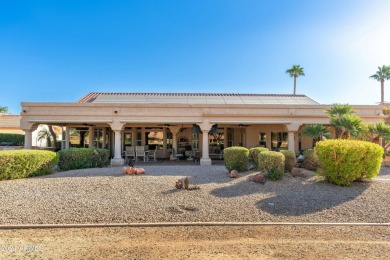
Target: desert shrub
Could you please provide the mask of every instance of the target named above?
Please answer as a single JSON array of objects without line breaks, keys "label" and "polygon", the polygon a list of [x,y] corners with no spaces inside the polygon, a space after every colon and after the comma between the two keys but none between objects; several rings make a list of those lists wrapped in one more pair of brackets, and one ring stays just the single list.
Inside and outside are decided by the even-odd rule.
[{"label": "desert shrub", "polygon": [[15,179],[36,176],[44,175],[53,173],[55,167],[58,162],[58,156],[56,153],[48,151],[26,150],[9,150],[5,151],[0,151],[0,180],[9,179]]},{"label": "desert shrub", "polygon": [[80,169],[89,168],[95,168],[108,166],[110,162],[110,151],[106,149],[96,148],[75,148],[73,149],[68,149],[62,150],[58,152],[59,156],[59,168],[62,170]]},{"label": "desert shrub", "polygon": [[285,171],[287,172],[291,172],[292,169],[295,165],[296,161],[296,157],[295,152],[294,152],[290,150],[283,150],[279,151],[285,156]]},{"label": "desert shrub", "polygon": [[353,181],[373,178],[379,173],[384,149],[380,146],[376,144],[363,141],[337,139],[333,140],[322,141],[316,144],[315,150],[318,156],[321,167],[318,171],[318,174],[325,177],[330,182],[339,185],[348,185]]},{"label": "desert shrub", "polygon": [[258,166],[259,164],[258,170],[268,173],[267,178],[268,178],[272,180],[278,180],[282,178],[284,174],[285,165],[285,157],[282,153],[278,152],[270,151],[263,151],[265,152],[261,152],[258,156]]},{"label": "desert shrub", "polygon": [[249,155],[250,155],[249,159],[253,161],[257,169],[258,167],[258,154],[264,151],[269,151],[269,149],[264,147],[257,147],[249,149]]},{"label": "desert shrub", "polygon": [[24,140],[25,136],[21,134],[14,134],[4,133],[0,133],[0,143],[3,142],[12,142],[19,146],[23,146],[24,144]]},{"label": "desert shrub", "polygon": [[307,149],[303,154],[304,157],[303,162],[303,167],[308,170],[315,171],[319,168],[319,162],[318,157],[314,149]]},{"label": "desert shrub", "polygon": [[231,170],[244,171],[247,169],[248,160],[249,156],[249,150],[244,147],[240,147],[236,146],[238,147],[232,147],[226,148],[222,151],[224,151],[224,160],[225,166],[230,173]]}]

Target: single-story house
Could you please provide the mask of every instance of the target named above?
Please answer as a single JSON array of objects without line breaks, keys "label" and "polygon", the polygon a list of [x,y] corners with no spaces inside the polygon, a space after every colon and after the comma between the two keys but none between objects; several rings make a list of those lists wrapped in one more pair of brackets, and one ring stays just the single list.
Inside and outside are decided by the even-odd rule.
[{"label": "single-story house", "polygon": [[[127,146],[148,146],[151,151],[158,147],[157,157],[168,158],[173,153],[185,153],[185,150],[199,150],[201,155],[200,165],[209,165],[213,157],[222,158],[222,149],[232,146],[243,146],[248,148],[263,146],[273,150],[288,149],[296,152],[312,147],[312,140],[301,135],[301,130],[305,125],[314,123],[329,124],[329,119],[325,111],[332,105],[323,105],[304,95],[259,94],[165,93],[88,93],[77,101],[64,103],[52,102],[22,102],[21,127],[25,133],[25,148],[32,148],[32,133],[40,123],[61,126],[65,128],[63,148],[74,147],[96,147],[112,149],[112,165],[120,165],[124,163],[123,154]],[[353,105],[357,115],[367,123],[376,123],[383,120],[383,107],[379,105]]]}]

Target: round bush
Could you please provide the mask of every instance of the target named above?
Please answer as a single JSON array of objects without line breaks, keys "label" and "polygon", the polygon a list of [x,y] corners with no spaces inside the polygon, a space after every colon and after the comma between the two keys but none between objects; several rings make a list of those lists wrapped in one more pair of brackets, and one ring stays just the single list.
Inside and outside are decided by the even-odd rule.
[{"label": "round bush", "polygon": [[0,151],[0,180],[9,179],[15,179],[36,176],[44,175],[53,173],[56,166],[58,162],[58,156],[56,153],[48,151],[28,150],[10,150],[6,151]]},{"label": "round bush", "polygon": [[335,140],[330,140],[318,142],[315,148],[315,150],[318,156],[321,168],[317,171],[319,175],[323,176],[330,182],[339,185],[348,185],[357,180],[369,179],[374,177],[379,173],[384,149],[380,146],[376,144],[363,141],[337,139]]},{"label": "round bush", "polygon": [[249,154],[249,150],[247,148],[243,147],[230,147],[224,149],[224,160],[225,166],[230,173],[231,170],[244,171],[248,168],[247,167]]},{"label": "round bush", "polygon": [[305,151],[303,155],[304,156],[303,163],[303,167],[308,170],[315,171],[319,168],[319,162],[317,154],[316,154],[314,149],[309,149]]},{"label": "round bush", "polygon": [[249,149],[249,155],[250,155],[249,159],[253,161],[257,169],[258,167],[258,154],[264,151],[269,151],[269,149],[264,147],[257,147]]},{"label": "round bush", "polygon": [[268,178],[272,180],[277,180],[282,179],[282,178],[284,174],[285,165],[284,167],[285,161],[285,157],[282,153],[278,152],[270,151],[263,151],[265,152],[261,152],[258,156],[259,165],[258,170],[268,173],[267,178]]},{"label": "round bush", "polygon": [[99,168],[104,167],[109,165],[110,161],[109,157],[111,152],[107,149],[95,148],[73,148],[71,149],[65,149],[58,152],[59,156],[59,168],[64,171],[69,170],[75,169],[94,168]]},{"label": "round bush", "polygon": [[296,162],[296,157],[295,152],[294,152],[290,150],[283,150],[279,151],[285,156],[285,171],[287,172],[291,172],[292,168],[295,166]]}]

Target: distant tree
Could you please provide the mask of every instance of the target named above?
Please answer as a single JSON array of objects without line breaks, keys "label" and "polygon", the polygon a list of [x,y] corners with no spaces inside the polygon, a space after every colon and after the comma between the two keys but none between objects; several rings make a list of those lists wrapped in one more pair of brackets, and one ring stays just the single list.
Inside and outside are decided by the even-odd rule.
[{"label": "distant tree", "polygon": [[302,135],[310,137],[313,139],[313,146],[315,146],[317,142],[323,140],[323,138],[330,138],[330,130],[321,124],[308,124],[310,125],[306,125],[302,130]]},{"label": "distant tree", "polygon": [[390,79],[390,66],[383,65],[382,67],[378,67],[378,71],[373,75],[369,77],[380,82],[381,84],[381,100],[380,104],[384,105],[384,81]]},{"label": "distant tree", "polygon": [[57,139],[57,135],[53,129],[53,126],[52,125],[48,125],[48,127],[50,134],[53,139],[55,149],[56,148],[60,148],[56,146],[58,145]]},{"label": "distant tree", "polygon": [[6,107],[0,106],[0,113],[7,113],[8,111],[8,107]]},{"label": "distant tree", "polygon": [[294,79],[294,90],[293,94],[296,95],[296,81],[297,77],[301,76],[305,76],[304,71],[304,69],[298,65],[293,65],[291,69],[286,70],[286,73],[290,75],[290,77],[293,77]]}]

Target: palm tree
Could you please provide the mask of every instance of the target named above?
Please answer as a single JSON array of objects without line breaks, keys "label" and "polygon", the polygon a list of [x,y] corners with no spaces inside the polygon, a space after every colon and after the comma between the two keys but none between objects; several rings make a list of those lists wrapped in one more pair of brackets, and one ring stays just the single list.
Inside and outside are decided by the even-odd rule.
[{"label": "palm tree", "polygon": [[350,105],[346,104],[345,105],[339,104],[334,104],[330,109],[326,110],[330,118],[330,123],[334,126],[335,130],[336,138],[342,138],[345,131],[345,128],[343,124],[349,124],[348,119],[343,119],[344,117],[349,116],[354,116],[355,111],[354,111]]},{"label": "palm tree", "polygon": [[369,77],[371,78],[381,82],[381,103],[379,104],[383,105],[384,103],[384,81],[390,79],[390,66],[383,65],[382,67],[378,67],[378,71],[373,75]]},{"label": "palm tree", "polygon": [[294,93],[292,94],[296,95],[296,78],[300,76],[305,76],[303,69],[303,68],[300,67],[300,65],[293,65],[291,69],[286,70],[286,73],[290,75],[290,77],[294,77]]},{"label": "palm tree", "polygon": [[0,106],[0,113],[7,113],[8,111],[8,107],[6,107]]},{"label": "palm tree", "polygon": [[46,139],[47,145],[46,145],[47,147],[51,147],[51,136],[52,138],[50,131],[46,128],[42,128],[38,133],[37,140],[40,141]]},{"label": "palm tree", "polygon": [[[368,134],[370,138],[370,141],[379,144],[384,148],[386,149],[390,144],[390,125],[387,125],[382,122],[380,122],[376,124],[368,124],[365,129]],[[382,139],[382,143],[380,143],[380,139]]]},{"label": "palm tree", "polygon": [[310,125],[306,125],[302,130],[302,135],[311,137],[313,140],[313,146],[315,146],[317,142],[322,140],[324,138],[330,138],[329,132],[330,133],[329,129],[324,126],[321,124],[308,124]]},{"label": "palm tree", "polygon": [[[357,136],[362,132],[364,128],[362,124],[362,120],[360,117],[353,115],[345,115],[337,122],[338,124],[339,129],[341,129],[341,133],[340,137],[342,138],[349,139],[350,136],[355,137]],[[332,124],[332,119],[331,122]]]}]

